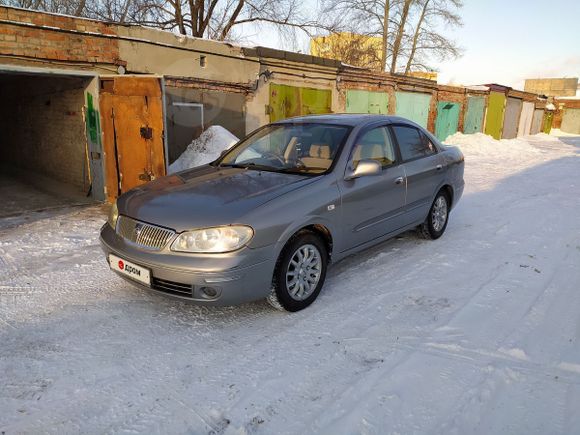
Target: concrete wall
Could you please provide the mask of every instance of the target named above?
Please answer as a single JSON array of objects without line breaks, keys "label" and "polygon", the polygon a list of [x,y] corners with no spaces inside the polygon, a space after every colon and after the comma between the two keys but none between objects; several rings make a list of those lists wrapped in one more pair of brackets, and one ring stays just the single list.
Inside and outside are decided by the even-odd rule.
[{"label": "concrete wall", "polygon": [[21,169],[38,173],[72,185],[86,192],[89,185],[86,158],[86,130],[83,112],[85,98],[84,93],[87,81],[83,79],[71,79],[50,77],[2,75],[0,79],[0,118],[2,122],[2,139],[0,143],[0,161],[12,170]]}]

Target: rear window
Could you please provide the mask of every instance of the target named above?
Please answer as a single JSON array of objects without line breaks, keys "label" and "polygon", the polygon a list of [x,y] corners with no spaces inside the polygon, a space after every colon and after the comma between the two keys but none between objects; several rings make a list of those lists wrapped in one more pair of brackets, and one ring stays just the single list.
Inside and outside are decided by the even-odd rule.
[{"label": "rear window", "polygon": [[412,160],[437,153],[435,147],[428,138],[417,129],[409,126],[394,126],[393,130],[398,142],[403,161]]}]

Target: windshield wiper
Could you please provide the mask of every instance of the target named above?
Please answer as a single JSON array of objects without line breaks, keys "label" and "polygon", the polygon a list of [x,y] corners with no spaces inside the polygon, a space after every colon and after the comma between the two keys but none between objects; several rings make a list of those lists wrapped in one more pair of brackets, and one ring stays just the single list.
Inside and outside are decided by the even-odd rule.
[{"label": "windshield wiper", "polygon": [[250,162],[251,163],[241,164],[233,164],[235,163],[227,164],[220,164],[219,167],[228,167],[239,168],[257,170],[274,171],[274,172],[278,170],[278,168],[270,167],[272,166],[262,165],[258,164]]}]

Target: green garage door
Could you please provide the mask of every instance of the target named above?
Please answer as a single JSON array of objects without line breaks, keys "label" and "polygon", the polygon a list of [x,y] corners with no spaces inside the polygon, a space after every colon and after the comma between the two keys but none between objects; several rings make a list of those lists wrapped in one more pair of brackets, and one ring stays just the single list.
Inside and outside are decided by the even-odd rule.
[{"label": "green garage door", "polygon": [[481,132],[483,123],[484,116],[485,102],[485,97],[473,97],[469,96],[467,102],[467,108],[464,119],[464,130],[463,128],[465,134],[471,134]]},{"label": "green garage door", "polygon": [[388,114],[388,94],[383,92],[375,92],[363,90],[347,90],[346,113],[351,113]]},{"label": "green garage door", "polygon": [[276,84],[270,84],[270,100],[269,105],[270,121],[272,122],[294,116],[313,114],[322,114],[331,112],[331,108],[332,94],[330,90],[307,88]]},{"label": "green garage door", "polygon": [[396,115],[409,119],[415,122],[425,128],[427,128],[430,101],[431,99],[431,94],[407,92],[396,92]]},{"label": "green garage door", "polygon": [[440,141],[444,141],[449,136],[457,132],[459,119],[460,105],[456,103],[441,101],[438,103],[436,123],[435,132],[436,136]]}]

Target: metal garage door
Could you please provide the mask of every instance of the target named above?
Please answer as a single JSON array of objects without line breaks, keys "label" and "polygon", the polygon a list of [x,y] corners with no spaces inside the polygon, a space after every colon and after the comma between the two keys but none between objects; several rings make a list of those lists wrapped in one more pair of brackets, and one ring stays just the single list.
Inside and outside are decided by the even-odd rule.
[{"label": "metal garage door", "polygon": [[449,136],[457,132],[460,108],[460,104],[450,102],[440,101],[438,103],[435,133],[439,140],[444,141]]},{"label": "metal garage door", "polygon": [[544,114],[544,110],[542,109],[536,109],[534,112],[530,133],[532,135],[540,133],[540,132],[542,128],[542,123]]},{"label": "metal garage door", "polygon": [[567,108],[564,112],[561,126],[561,130],[568,133],[576,134],[580,134],[580,109],[573,109]]},{"label": "metal garage door", "polygon": [[430,101],[431,99],[431,94],[407,92],[396,92],[396,113],[397,115],[411,120],[425,128],[427,128]]},{"label": "metal garage door", "polygon": [[388,94],[384,92],[375,92],[363,90],[347,90],[346,112],[351,113],[363,113],[384,114],[388,114]]},{"label": "metal garage door", "polygon": [[485,99],[484,97],[473,97],[469,96],[467,100],[467,108],[466,113],[464,119],[464,134],[470,134],[480,132],[482,131],[483,119],[484,119]]},{"label": "metal garage door", "polygon": [[294,116],[314,114],[331,113],[332,91],[323,89],[307,88],[276,84],[271,84],[270,87],[269,111],[270,115],[270,121],[272,122]]},{"label": "metal garage door", "polygon": [[103,143],[106,156],[106,176],[107,196],[110,201],[130,189],[165,174],[165,165],[163,131],[164,126],[161,85],[159,78],[149,77],[132,77],[126,76],[101,80],[100,106],[103,125]]},{"label": "metal garage door", "polygon": [[531,128],[534,112],[535,107],[534,103],[530,102],[524,102],[522,108],[518,130],[518,134],[517,132],[518,137],[525,136],[530,134]]},{"label": "metal garage door", "polygon": [[522,108],[522,100],[517,98],[509,97],[507,99],[504,119],[502,133],[502,138],[507,139],[512,139],[516,137],[518,128],[519,119]]},{"label": "metal garage door", "polygon": [[491,135],[494,138],[499,140],[501,137],[504,114],[506,98],[503,93],[494,92],[490,92],[485,125],[485,134]]}]

